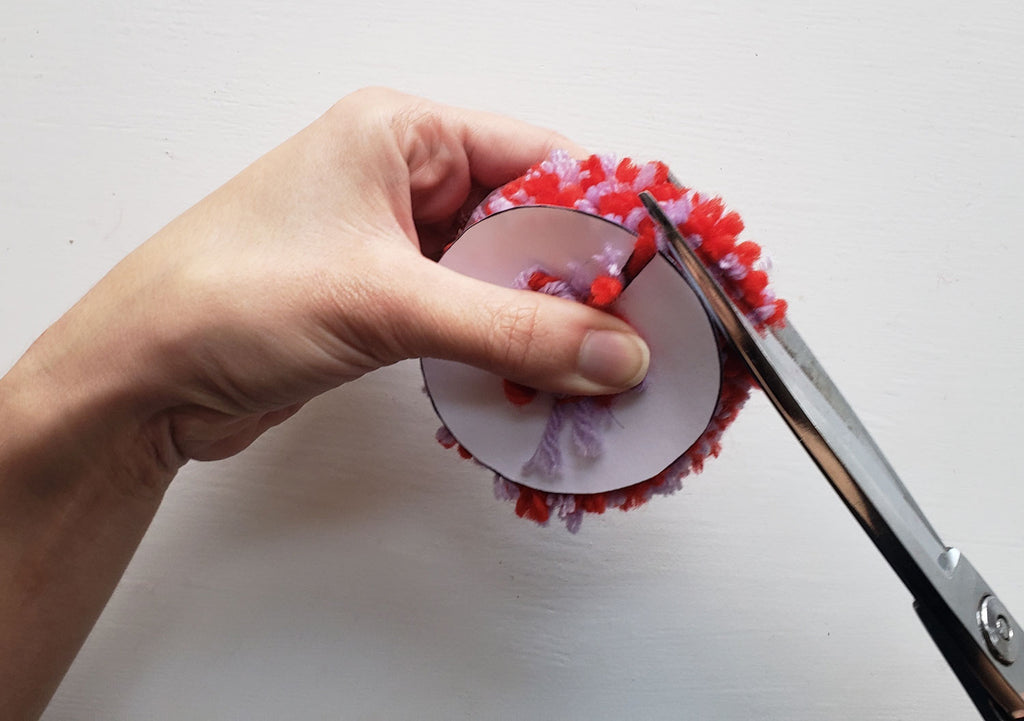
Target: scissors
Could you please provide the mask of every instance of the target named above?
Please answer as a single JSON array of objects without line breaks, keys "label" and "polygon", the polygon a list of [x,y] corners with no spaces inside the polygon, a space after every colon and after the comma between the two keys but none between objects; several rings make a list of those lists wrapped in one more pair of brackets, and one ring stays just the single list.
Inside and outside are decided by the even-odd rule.
[{"label": "scissors", "polygon": [[792,325],[762,332],[756,329],[732,301],[648,192],[639,194],[652,220],[660,227],[669,243],[663,253],[690,284],[716,327],[739,354],[752,375],[839,496],[912,595],[917,614],[985,721],[1024,720],[1024,630],[961,551],[944,544],[856,415]]}]

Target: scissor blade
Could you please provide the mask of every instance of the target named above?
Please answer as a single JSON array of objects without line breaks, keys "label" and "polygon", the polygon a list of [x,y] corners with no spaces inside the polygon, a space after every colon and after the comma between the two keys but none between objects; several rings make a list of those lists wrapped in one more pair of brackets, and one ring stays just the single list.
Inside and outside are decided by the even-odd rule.
[{"label": "scissor blade", "polygon": [[[955,549],[945,546],[853,411],[792,325],[774,331],[758,332],[706,268],[649,193],[639,194],[649,214],[662,230],[670,246],[665,254],[690,284],[724,337],[729,340],[785,421],[894,570],[935,623],[927,628],[931,634],[937,622],[958,642],[961,653],[956,671],[972,674],[1012,718],[1024,718],[1024,661],[1008,664],[998,659],[979,626],[979,607],[984,599],[995,595],[970,563]],[[1015,647],[1020,649],[1021,629],[1006,611],[1003,619],[1016,634]]]},{"label": "scissor blade", "polygon": [[[806,389],[808,383],[814,391],[807,393],[808,400],[818,407],[822,415],[831,424],[841,423],[846,429],[839,435],[851,434],[862,456],[860,460],[870,466],[868,479],[874,481],[878,491],[888,500],[905,505],[904,520],[921,546],[929,552],[931,560],[937,561],[947,549],[930,523],[857,416],[791,323],[787,323],[784,327],[766,330],[762,345],[768,360],[775,368],[790,368],[791,364],[803,374],[803,379],[795,379],[792,374],[782,380],[792,388],[798,384]],[[948,565],[948,559],[943,555],[943,562]]]}]

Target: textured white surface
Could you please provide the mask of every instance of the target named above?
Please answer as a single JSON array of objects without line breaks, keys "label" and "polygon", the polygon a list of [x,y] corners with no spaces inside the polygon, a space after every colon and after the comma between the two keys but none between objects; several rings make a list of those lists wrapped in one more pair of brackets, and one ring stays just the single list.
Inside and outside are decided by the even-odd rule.
[{"label": "textured white surface", "polygon": [[[526,0],[503,9],[471,3],[95,2],[37,1],[4,7],[0,40],[0,367],[8,367],[35,336],[134,245],[345,93],[365,84],[381,84],[554,126],[594,148],[663,159],[690,185],[723,194],[775,258],[777,286],[792,302],[792,316],[948,542],[959,545],[1019,617],[1024,616],[1024,490],[1018,468],[1024,399],[1020,318],[1024,172],[1024,12],[1015,1],[864,3],[555,3]],[[414,364],[401,364],[324,397],[230,463],[190,466],[180,475],[116,595],[54,700],[46,719],[442,719],[465,718],[672,719],[973,718],[973,710],[911,611],[910,599],[761,398],[755,399],[726,437],[726,452],[677,495],[635,512],[586,521],[579,536],[531,526],[492,499],[486,475],[433,444],[434,421]]]}]

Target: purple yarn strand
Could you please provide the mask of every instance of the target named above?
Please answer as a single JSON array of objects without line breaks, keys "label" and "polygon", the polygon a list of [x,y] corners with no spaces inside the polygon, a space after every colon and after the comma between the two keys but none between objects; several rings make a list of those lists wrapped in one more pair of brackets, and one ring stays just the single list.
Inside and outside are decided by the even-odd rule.
[{"label": "purple yarn strand", "polygon": [[522,471],[525,476],[537,474],[552,478],[556,478],[560,475],[562,460],[559,438],[566,416],[565,404],[556,402],[552,409],[543,435],[533,456],[524,464]]},{"label": "purple yarn strand", "polygon": [[575,451],[583,458],[592,459],[599,457],[603,451],[603,432],[608,427],[611,417],[610,408],[606,405],[600,404],[592,398],[583,398],[573,403],[572,414],[573,433],[572,438]]},{"label": "purple yarn strand", "polygon": [[512,501],[518,499],[520,492],[519,487],[514,483],[498,474],[495,474],[493,488],[495,497],[499,500]]}]

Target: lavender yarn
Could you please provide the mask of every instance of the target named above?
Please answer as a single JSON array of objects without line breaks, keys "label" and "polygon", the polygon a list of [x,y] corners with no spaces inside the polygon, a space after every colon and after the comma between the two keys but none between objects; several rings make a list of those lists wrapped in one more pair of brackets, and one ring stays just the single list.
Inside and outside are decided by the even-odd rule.
[{"label": "lavender yarn", "polygon": [[566,404],[556,401],[549,416],[544,433],[533,456],[526,462],[522,468],[524,475],[538,474],[551,478],[557,478],[560,474],[562,459],[560,444],[560,435],[566,416]]},{"label": "lavender yarn", "polygon": [[[603,436],[612,419],[611,404],[608,399],[601,400],[590,397],[573,397],[557,396],[543,434],[533,455],[521,468],[524,476],[537,475],[552,479],[560,477],[563,461],[560,436],[567,421],[572,424],[572,449],[583,459],[596,459],[603,453]],[[580,302],[587,298],[592,280],[598,275],[621,277],[630,252],[607,244],[601,252],[593,256],[588,262],[571,264],[564,279],[552,281],[539,288],[538,292]],[[525,289],[530,288],[530,279],[537,272],[549,275],[541,266],[533,266],[523,271],[513,280],[512,288]],[[577,527],[582,518],[582,510],[577,511],[574,504],[573,510],[558,513],[570,523],[574,518]]]},{"label": "lavender yarn", "polygon": [[573,448],[580,457],[587,459],[599,458],[603,450],[603,434],[610,424],[611,418],[611,410],[609,404],[602,404],[597,399],[586,397],[573,402],[571,413],[572,417],[572,434]]}]

